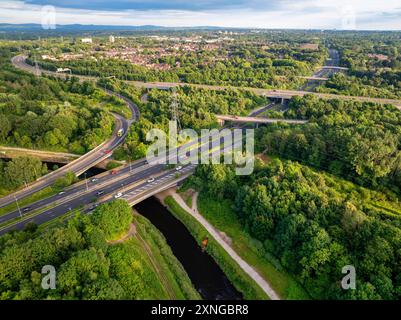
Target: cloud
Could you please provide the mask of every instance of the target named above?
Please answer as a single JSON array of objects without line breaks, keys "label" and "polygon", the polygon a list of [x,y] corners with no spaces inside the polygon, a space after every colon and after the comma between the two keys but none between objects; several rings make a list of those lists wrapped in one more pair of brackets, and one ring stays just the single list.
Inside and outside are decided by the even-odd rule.
[{"label": "cloud", "polygon": [[25,3],[39,5],[51,5],[62,8],[68,8],[105,11],[134,10],[142,11],[155,10],[168,10],[191,11],[228,10],[249,8],[258,9],[268,9],[272,10],[287,1],[273,0],[268,1],[264,0],[202,0],[193,1],[183,0],[171,0],[167,1],[155,0],[116,0],[112,1],[106,0],[93,0],[89,1],[75,0],[64,1],[58,0],[26,0]]},{"label": "cloud", "polygon": [[[192,1],[176,0],[164,1],[152,0],[148,1],[142,0],[95,0],[91,1],[77,0],[62,1],[54,0],[0,0],[0,22],[15,23],[41,23],[41,9],[43,5],[55,5],[57,14],[57,24],[69,24],[76,23],[85,24],[130,25],[193,26],[208,26],[259,28],[336,29],[352,27],[357,29],[372,30],[376,29],[383,30],[389,29],[396,30],[401,30],[401,12],[399,0],[325,0],[252,0],[248,1],[242,0],[204,0]],[[346,22],[353,21],[352,25]]]}]

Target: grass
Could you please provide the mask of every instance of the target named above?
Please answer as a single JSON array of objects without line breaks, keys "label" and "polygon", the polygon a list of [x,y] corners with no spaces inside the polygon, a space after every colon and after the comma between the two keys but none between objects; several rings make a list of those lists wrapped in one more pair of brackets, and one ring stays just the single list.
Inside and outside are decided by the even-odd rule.
[{"label": "grass", "polygon": [[282,299],[300,299],[302,300],[310,298],[306,291],[299,285],[295,279],[282,268],[279,262],[271,253],[267,251],[261,242],[253,238],[246,232],[232,209],[232,203],[228,200],[215,200],[201,193],[198,198],[198,208],[201,214],[215,227],[221,231],[225,232],[231,239],[233,248],[245,261],[256,269],[269,283]]},{"label": "grass", "polygon": [[157,267],[159,276],[161,278],[161,282],[167,283],[168,289],[173,294],[174,299],[181,300],[185,299],[192,300],[198,300],[202,298],[193,286],[186,272],[171,250],[162,234],[144,217],[139,215],[135,215],[135,222],[137,229],[137,231],[140,236],[151,249],[152,257]]},{"label": "grass", "polygon": [[256,282],[248,276],[228,254],[213,238],[202,225],[187,212],[169,195],[165,200],[171,213],[184,224],[200,246],[200,244],[203,238],[207,235],[209,236],[209,242],[207,247],[207,251],[215,260],[217,262],[236,289],[243,293],[244,298],[250,300],[265,300],[269,298]]},{"label": "grass", "polygon": [[192,208],[193,202],[193,196],[194,192],[193,189],[187,189],[189,190],[181,191],[180,190],[179,194],[182,198],[186,204],[189,208]]},{"label": "grass", "polygon": [[123,165],[122,164],[118,162],[114,161],[109,161],[111,162],[108,162],[106,166],[106,170],[111,170],[119,167]]},{"label": "grass", "polygon": [[[171,250],[162,234],[145,218],[139,215],[135,215],[133,221],[136,227],[136,233],[123,242],[114,244],[109,244],[109,250],[119,248],[128,254],[120,257],[128,260],[120,263],[129,263],[129,260],[134,259],[142,263],[143,279],[143,287],[135,290],[141,290],[142,298],[149,299],[168,300],[172,299],[183,300],[198,300],[202,298],[193,286],[186,272]],[[38,235],[50,229],[58,226],[65,227],[67,218],[80,214],[82,208],[78,208],[37,227],[38,229]],[[134,289],[129,287],[132,282],[128,273],[125,278],[118,280],[127,285],[129,290]]]}]

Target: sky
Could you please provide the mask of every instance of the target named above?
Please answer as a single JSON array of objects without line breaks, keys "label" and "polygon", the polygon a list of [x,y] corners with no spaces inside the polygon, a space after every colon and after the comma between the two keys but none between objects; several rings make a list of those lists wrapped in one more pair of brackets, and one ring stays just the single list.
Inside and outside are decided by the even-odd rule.
[{"label": "sky", "polygon": [[131,26],[152,25],[172,27],[206,26],[253,28],[327,29],[392,30],[401,30],[401,0],[247,0],[140,0],[29,0],[0,0],[0,23],[47,23],[51,21],[62,24],[133,25]]}]

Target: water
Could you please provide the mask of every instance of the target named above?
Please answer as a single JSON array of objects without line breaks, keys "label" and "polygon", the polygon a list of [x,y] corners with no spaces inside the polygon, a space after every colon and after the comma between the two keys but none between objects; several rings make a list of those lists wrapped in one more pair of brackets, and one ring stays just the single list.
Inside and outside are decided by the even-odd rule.
[{"label": "water", "polygon": [[198,291],[204,300],[226,300],[243,299],[242,294],[234,288],[218,265],[210,255],[202,251],[200,247],[184,225],[177,219],[158,201],[152,197],[136,205],[135,208],[138,212],[149,220],[163,234],[177,259],[178,259],[186,271],[194,286]]}]

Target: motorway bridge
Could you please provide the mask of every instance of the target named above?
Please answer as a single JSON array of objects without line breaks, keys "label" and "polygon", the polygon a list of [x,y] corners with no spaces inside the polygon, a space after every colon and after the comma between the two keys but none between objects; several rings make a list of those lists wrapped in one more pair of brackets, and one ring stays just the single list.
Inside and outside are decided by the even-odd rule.
[{"label": "motorway bridge", "polygon": [[280,123],[297,124],[303,124],[307,123],[307,120],[289,119],[278,119],[266,118],[251,116],[241,116],[221,115],[216,115],[216,117],[220,125],[224,125],[225,121],[240,123],[245,123],[266,124]]}]

